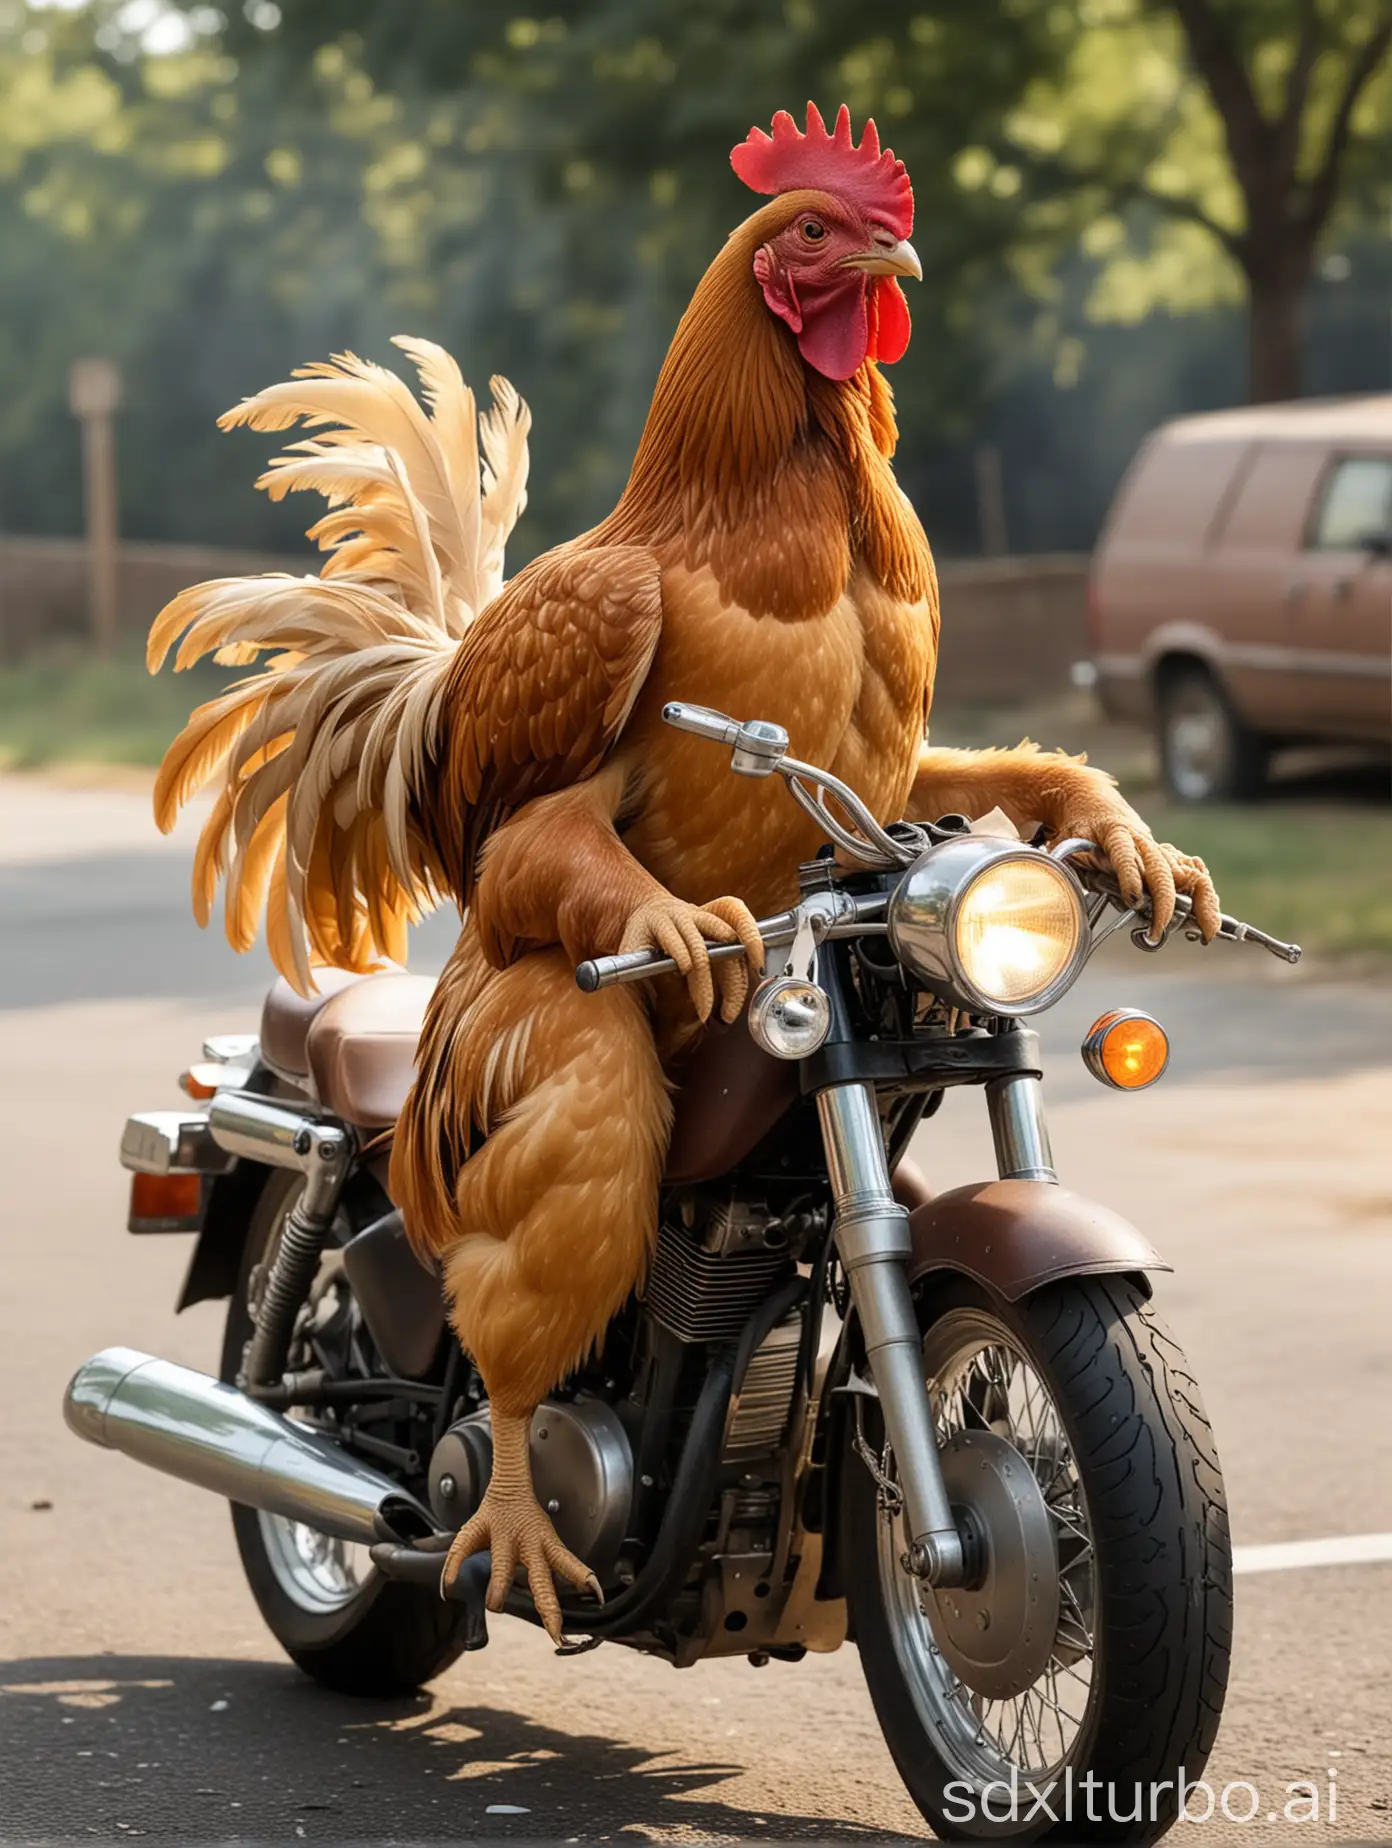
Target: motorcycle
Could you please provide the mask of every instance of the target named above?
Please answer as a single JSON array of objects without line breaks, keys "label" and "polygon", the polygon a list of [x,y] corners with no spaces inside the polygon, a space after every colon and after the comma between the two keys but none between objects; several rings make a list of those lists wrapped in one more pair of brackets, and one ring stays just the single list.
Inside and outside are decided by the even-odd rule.
[{"label": "motorcycle", "polygon": [[[1040,1044],[1027,1022],[1066,993],[1101,942],[1122,927],[1146,950],[1187,926],[1188,903],[1153,937],[1147,900],[1130,908],[1092,842],[1044,845],[980,831],[962,817],[883,827],[844,782],[793,757],[778,726],[673,704],[668,721],[729,748],[735,775],[779,777],[826,837],[792,908],[759,924],[769,961],[740,1029],[710,1032],[682,1078],[650,1272],[591,1358],[536,1413],[530,1441],[535,1488],[564,1542],[596,1572],[605,1602],[568,1601],[562,1655],[616,1642],[683,1666],[723,1655],[787,1663],[855,1641],[880,1725],[913,1801],[945,1838],[1151,1840],[1175,1817],[1174,1777],[1203,1770],[1222,1708],[1231,1642],[1231,1561],[1222,1476],[1200,1395],[1182,1352],[1151,1305],[1150,1274],[1168,1267],[1141,1231],[1059,1185],[1042,1108]],[[327,1686],[375,1696],[416,1687],[486,1640],[487,1555],[471,1560],[442,1598],[442,1552],[481,1499],[491,1465],[490,1413],[478,1375],[445,1326],[437,1278],[414,1257],[386,1189],[386,1142],[408,1085],[429,981],[400,971],[357,977],[325,970],[311,1000],[276,983],[256,1035],[211,1037],[183,1081],[192,1106],[131,1117],[120,1155],[132,1175],[130,1231],[197,1233],[181,1303],[230,1299],[218,1380],[129,1348],[107,1348],[78,1369],[64,1403],[74,1433],[227,1498],[246,1576],[270,1630],[298,1666]],[[998,1175],[934,1197],[908,1157],[910,1141],[956,1086],[984,1093]],[[1136,1090],[1160,1078],[1169,1052],[1160,1024],[1134,1008],[1099,1019],[1082,1052],[1104,1085]],[[595,958],[576,971],[583,991],[671,972],[657,951]],[[1090,1779],[1095,1789],[1150,1787],[1152,1804],[1120,1824],[1079,1806]],[[1295,960],[1300,952],[1226,916],[1219,934]],[[506,1609],[536,1621],[529,1593],[517,1584]]]}]

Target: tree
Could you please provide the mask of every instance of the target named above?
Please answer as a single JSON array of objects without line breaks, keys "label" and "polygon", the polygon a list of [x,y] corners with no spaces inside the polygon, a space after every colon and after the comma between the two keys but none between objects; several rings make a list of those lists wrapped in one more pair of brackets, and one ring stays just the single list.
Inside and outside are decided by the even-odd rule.
[{"label": "tree", "polygon": [[[215,413],[293,365],[346,345],[390,362],[389,333],[405,329],[442,342],[477,384],[504,370],[535,405],[538,435],[533,491],[515,556],[569,535],[608,510],[623,483],[666,343],[698,277],[726,234],[755,204],[729,168],[729,147],[776,107],[848,101],[858,118],[870,113],[912,168],[919,198],[917,242],[931,281],[913,299],[917,335],[894,379],[904,416],[906,464],[970,423],[989,371],[979,296],[1014,233],[952,182],[951,156],[963,142],[995,136],[1028,80],[1054,68],[1065,45],[1049,22],[1052,0],[1018,0],[984,41],[978,0],[888,0],[869,21],[847,0],[797,0],[758,10],[736,0],[552,0],[543,16],[517,0],[475,9],[451,0],[287,0],[216,9],[190,0],[183,13],[104,0],[57,8],[0,0],[0,244],[30,253],[11,293],[26,334],[0,356],[0,518],[15,527],[72,527],[76,517],[62,381],[76,341],[121,360],[129,387],[121,429],[123,531],[282,543],[298,510],[270,508],[245,485],[257,464],[248,444],[215,434]],[[43,91],[38,124],[27,95]]]},{"label": "tree", "polygon": [[1392,197],[1387,135],[1392,129],[1392,0],[1086,0],[1062,74],[1032,83],[996,147],[970,149],[958,165],[960,183],[976,190],[1012,172],[1036,241],[1035,280],[1043,283],[1060,250],[1078,236],[1102,268],[1092,307],[1098,318],[1136,320],[1157,305],[1184,311],[1244,295],[1249,313],[1249,395],[1259,402],[1300,393],[1305,302],[1317,251],[1342,209],[1386,212]]},{"label": "tree", "polygon": [[[1318,0],[1298,0],[1295,35],[1283,91],[1276,110],[1264,110],[1256,81],[1244,65],[1236,38],[1211,0],[1171,0],[1185,34],[1192,64],[1206,85],[1223,122],[1226,142],[1245,205],[1245,224],[1233,235],[1212,220],[1206,227],[1225,240],[1247,279],[1251,305],[1250,396],[1257,401],[1295,396],[1300,389],[1302,309],[1318,241],[1334,209],[1355,129],[1355,115],[1365,91],[1386,61],[1392,41],[1392,5],[1360,6],[1353,0],[1336,0],[1333,9],[1322,9]],[[1326,82],[1317,86],[1321,64],[1326,67]],[[1233,23],[1251,29],[1251,18]]]}]

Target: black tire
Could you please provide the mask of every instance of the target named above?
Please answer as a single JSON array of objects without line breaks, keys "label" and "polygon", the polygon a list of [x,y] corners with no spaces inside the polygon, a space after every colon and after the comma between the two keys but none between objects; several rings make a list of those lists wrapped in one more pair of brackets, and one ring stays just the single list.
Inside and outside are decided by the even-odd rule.
[{"label": "black tire", "polygon": [[[1014,1815],[999,1792],[990,1799],[991,1821],[954,1784],[962,1770],[940,1752],[951,1726],[932,1730],[922,1716],[895,1640],[906,1632],[885,1598],[880,1510],[869,1471],[853,1452],[846,1458],[843,1555],[854,1630],[876,1712],[898,1769],[922,1814],[942,1839],[1144,1843],[1157,1839],[1176,1818],[1175,1791],[1151,1792],[1182,1770],[1189,1784],[1200,1777],[1216,1738],[1228,1677],[1232,1622],[1231,1552],[1222,1480],[1210,1426],[1184,1356],[1135,1282],[1093,1277],[1051,1285],[1020,1305],[1008,1305],[955,1280],[923,1311],[929,1334],[953,1314],[959,1327],[982,1315],[1009,1331],[1051,1399],[1067,1441],[1093,1544],[1088,1580],[1093,1646],[1076,1740],[1054,1763],[1053,1776],[1072,1783],[1071,1815],[1065,1816],[1062,1788],[1042,1813],[1024,1786]],[[945,1639],[935,1618],[929,1659]],[[1136,1784],[1143,1790],[1139,1817],[1130,1820]],[[1098,1781],[1090,1798],[1080,1783],[1090,1773]]]},{"label": "black tire", "polygon": [[[373,1570],[351,1600],[330,1610],[314,1610],[291,1594],[273,1558],[262,1516],[255,1510],[235,1504],[231,1508],[233,1528],[246,1577],[265,1622],[291,1660],[310,1677],[335,1692],[383,1699],[412,1691],[446,1670],[464,1650],[468,1616],[460,1604],[446,1602],[430,1589],[388,1581]],[[252,1326],[248,1303],[252,1271],[298,1187],[298,1176],[271,1170],[252,1216],[226,1323],[220,1373],[223,1381],[234,1382]]]},{"label": "black tire", "polygon": [[1188,803],[1255,800],[1266,787],[1270,743],[1249,727],[1237,713],[1223,688],[1207,669],[1196,663],[1163,669],[1157,691],[1158,742],[1164,788],[1177,800]]}]

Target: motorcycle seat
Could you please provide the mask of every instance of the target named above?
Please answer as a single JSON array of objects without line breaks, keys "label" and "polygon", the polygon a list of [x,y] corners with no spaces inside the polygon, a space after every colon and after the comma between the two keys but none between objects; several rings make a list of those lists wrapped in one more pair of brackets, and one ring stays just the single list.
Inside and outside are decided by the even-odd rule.
[{"label": "motorcycle seat", "polygon": [[306,1041],[311,1024],[330,999],[342,990],[367,978],[342,969],[323,967],[314,971],[318,991],[307,998],[299,995],[284,978],[278,977],[266,995],[261,1014],[259,1040],[261,1061],[280,1077],[301,1084],[308,1078],[310,1070]]},{"label": "motorcycle seat", "polygon": [[331,1113],[360,1128],[377,1130],[395,1124],[413,1080],[417,1048],[427,1007],[435,985],[434,978],[391,972],[361,977],[336,989],[313,1013],[304,1036],[308,1075],[319,1103]]}]

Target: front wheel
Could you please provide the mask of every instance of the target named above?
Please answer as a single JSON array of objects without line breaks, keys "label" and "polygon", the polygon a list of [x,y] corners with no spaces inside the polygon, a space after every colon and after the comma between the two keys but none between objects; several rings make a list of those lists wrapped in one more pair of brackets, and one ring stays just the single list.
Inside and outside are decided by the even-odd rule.
[{"label": "front wheel", "polygon": [[[1012,1306],[956,1281],[923,1303],[924,1362],[951,1501],[975,1540],[968,1585],[931,1591],[904,1571],[905,1536],[889,1453],[880,1454],[881,1489],[855,1450],[845,1460],[844,1560],[855,1633],[878,1720],[912,1798],[942,1839],[1152,1842],[1177,1817],[1176,1778],[1198,1779],[1214,1742],[1227,1681],[1231,1636],[1231,1558],[1223,1486],[1211,1431],[1185,1358],[1136,1284],[1118,1278],[1069,1279]],[[876,1451],[883,1439],[867,1417],[863,1441]]]}]

